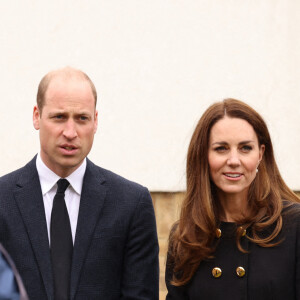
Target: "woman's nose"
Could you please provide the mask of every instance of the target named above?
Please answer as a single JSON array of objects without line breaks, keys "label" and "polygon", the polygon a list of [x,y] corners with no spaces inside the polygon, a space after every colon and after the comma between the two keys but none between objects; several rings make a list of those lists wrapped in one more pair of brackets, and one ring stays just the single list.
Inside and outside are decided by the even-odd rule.
[{"label": "woman's nose", "polygon": [[238,166],[242,163],[240,163],[239,153],[238,155],[237,151],[232,151],[231,150],[230,155],[227,161],[227,164],[231,166]]}]

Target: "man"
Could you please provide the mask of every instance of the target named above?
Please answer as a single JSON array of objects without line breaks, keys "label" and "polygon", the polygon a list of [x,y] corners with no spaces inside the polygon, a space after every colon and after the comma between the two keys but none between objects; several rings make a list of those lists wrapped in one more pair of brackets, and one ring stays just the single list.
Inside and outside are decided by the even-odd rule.
[{"label": "man", "polygon": [[158,246],[154,213],[151,198],[147,189],[95,165],[86,158],[92,146],[98,122],[96,107],[97,96],[95,88],[88,76],[80,71],[69,67],[48,73],[41,81],[38,89],[37,102],[33,112],[33,124],[35,129],[39,130],[40,142],[40,153],[24,167],[0,178],[0,241],[11,255],[22,277],[30,299],[59,299],[158,299]]}]

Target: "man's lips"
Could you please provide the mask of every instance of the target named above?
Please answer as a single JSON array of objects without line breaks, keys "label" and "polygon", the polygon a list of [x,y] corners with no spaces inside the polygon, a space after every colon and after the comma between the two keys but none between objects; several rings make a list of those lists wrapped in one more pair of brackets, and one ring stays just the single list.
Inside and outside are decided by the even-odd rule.
[{"label": "man's lips", "polygon": [[61,145],[60,148],[63,148],[67,150],[73,150],[79,148],[77,146],[69,144],[63,144],[65,145]]},{"label": "man's lips", "polygon": [[76,153],[78,151],[78,147],[76,145],[68,144],[64,144],[59,146],[60,151],[65,155],[72,155]]}]

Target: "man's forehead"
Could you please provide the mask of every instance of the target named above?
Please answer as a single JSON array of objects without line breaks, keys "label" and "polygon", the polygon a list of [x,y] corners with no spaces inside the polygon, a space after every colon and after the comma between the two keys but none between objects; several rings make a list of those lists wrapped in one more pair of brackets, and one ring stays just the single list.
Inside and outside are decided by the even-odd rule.
[{"label": "man's forehead", "polygon": [[49,90],[51,88],[67,88],[70,86],[90,86],[89,81],[88,83],[87,79],[82,76],[64,76],[63,74],[60,74],[53,76],[49,82],[48,89],[46,90]]},{"label": "man's forehead", "polygon": [[47,102],[47,100],[51,99],[54,97],[64,97],[80,95],[81,93],[85,93],[87,98],[92,97],[95,101],[94,96],[90,84],[86,79],[82,78],[74,77],[76,78],[67,78],[63,76],[55,76],[49,83],[47,90],[45,94],[45,105]]}]

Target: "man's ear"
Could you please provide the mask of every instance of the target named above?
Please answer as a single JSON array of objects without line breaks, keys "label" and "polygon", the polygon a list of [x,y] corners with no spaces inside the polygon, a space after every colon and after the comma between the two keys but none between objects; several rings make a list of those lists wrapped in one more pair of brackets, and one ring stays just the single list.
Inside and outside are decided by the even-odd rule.
[{"label": "man's ear", "polygon": [[94,135],[96,133],[98,126],[98,112],[96,109],[95,113],[94,126]]},{"label": "man's ear", "polygon": [[40,128],[40,112],[37,106],[34,106],[33,113],[33,125],[36,130],[39,130]]}]

